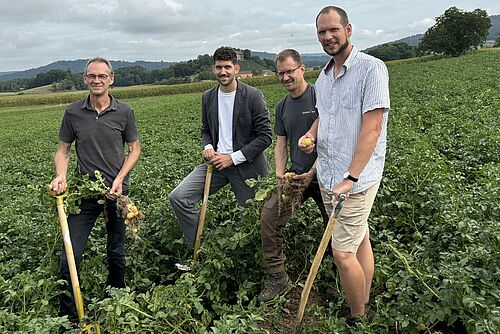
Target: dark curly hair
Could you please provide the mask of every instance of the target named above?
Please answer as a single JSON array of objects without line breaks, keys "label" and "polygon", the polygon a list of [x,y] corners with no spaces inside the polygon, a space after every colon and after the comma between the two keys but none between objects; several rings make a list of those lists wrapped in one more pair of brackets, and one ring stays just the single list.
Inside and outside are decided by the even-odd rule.
[{"label": "dark curly hair", "polygon": [[213,55],[213,61],[214,65],[217,60],[224,61],[230,61],[234,64],[237,64],[237,56],[236,52],[233,48],[229,47],[221,46],[223,47],[220,47],[216,50],[215,51]]}]

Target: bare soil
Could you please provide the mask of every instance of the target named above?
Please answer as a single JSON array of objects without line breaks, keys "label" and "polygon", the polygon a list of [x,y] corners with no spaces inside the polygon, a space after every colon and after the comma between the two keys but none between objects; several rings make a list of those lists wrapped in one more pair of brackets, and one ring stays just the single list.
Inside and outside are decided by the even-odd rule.
[{"label": "bare soil", "polygon": [[[296,316],[299,308],[302,290],[302,286],[298,285],[295,285],[284,295],[285,301],[281,307],[281,314],[279,315],[280,319],[276,319],[276,312],[270,311],[270,315],[265,322],[261,323],[261,327],[267,330],[272,334],[290,334],[294,332]],[[311,290],[302,322],[302,326],[307,326],[308,323],[311,324],[319,321],[318,317],[313,314],[309,314],[307,311],[307,306],[314,304],[322,306],[324,304],[324,300],[317,290],[313,287]]]}]

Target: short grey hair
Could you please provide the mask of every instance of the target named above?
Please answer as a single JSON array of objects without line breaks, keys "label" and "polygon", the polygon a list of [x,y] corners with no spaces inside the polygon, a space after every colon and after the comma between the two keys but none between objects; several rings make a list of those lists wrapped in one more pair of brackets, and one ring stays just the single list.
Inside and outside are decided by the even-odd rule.
[{"label": "short grey hair", "polygon": [[109,72],[112,76],[113,72],[112,66],[110,62],[110,61],[104,58],[100,57],[96,57],[88,60],[85,67],[85,74],[87,73],[87,69],[90,64],[96,62],[105,63],[109,69]]}]

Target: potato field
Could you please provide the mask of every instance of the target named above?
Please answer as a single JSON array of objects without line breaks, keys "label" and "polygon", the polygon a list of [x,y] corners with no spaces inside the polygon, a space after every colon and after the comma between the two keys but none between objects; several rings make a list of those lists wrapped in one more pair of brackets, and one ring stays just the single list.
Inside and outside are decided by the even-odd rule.
[{"label": "potato field", "polygon": [[[500,333],[500,51],[496,49],[448,59],[422,59],[389,63],[391,99],[387,156],[384,176],[369,222],[375,258],[375,273],[372,291],[373,320],[351,328],[344,323],[347,309],[332,259],[325,256],[304,315],[303,333]],[[131,197],[146,216],[141,226],[139,239],[128,238],[126,244],[127,263],[126,274],[127,289],[106,289],[102,286],[107,276],[104,221],[99,217],[87,246],[80,274],[86,314],[91,321],[98,321],[104,333],[292,333],[300,293],[323,232],[323,224],[319,212],[311,199],[303,205],[286,228],[287,269],[294,283],[287,294],[265,304],[258,304],[256,297],[264,285],[266,276],[260,249],[259,211],[263,200],[256,200],[246,209],[239,209],[229,187],[209,198],[202,259],[195,275],[176,271],[174,264],[187,255],[179,226],[168,203],[168,194],[201,160],[200,122],[201,112],[201,91],[211,86],[205,83],[197,89],[146,93],[119,96],[136,111],[143,155],[132,173]],[[52,96],[48,105],[40,97],[10,96],[0,97],[0,333],[58,333],[59,326],[67,324],[67,319],[58,316],[59,279],[58,270],[62,241],[54,200],[47,195],[46,187],[53,177],[53,156],[57,147],[57,134],[67,100]],[[276,81],[257,82],[264,95],[274,123],[274,106],[286,92]],[[262,181],[261,190],[271,189],[275,180],[273,171]],[[76,157],[73,149],[70,170],[74,169]],[[272,163],[272,147],[266,153]]]}]

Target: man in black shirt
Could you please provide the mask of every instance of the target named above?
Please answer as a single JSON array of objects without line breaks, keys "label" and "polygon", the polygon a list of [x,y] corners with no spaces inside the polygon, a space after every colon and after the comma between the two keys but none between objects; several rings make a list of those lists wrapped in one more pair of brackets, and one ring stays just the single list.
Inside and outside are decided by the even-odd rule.
[{"label": "man in black shirt", "polygon": [[[278,79],[289,92],[276,106],[275,132],[277,136],[274,154],[278,187],[285,182],[284,175],[286,171],[295,173],[293,182],[299,184],[299,201],[303,202],[311,196],[317,204],[322,214],[323,219],[326,223],[328,219],[323,203],[314,167],[316,154],[305,154],[298,146],[298,141],[308,130],[318,115],[315,105],[316,101],[314,87],[308,84],[304,79],[305,67],[298,52],[291,49],[285,49],[276,56],[276,66]],[[258,297],[259,302],[265,302],[272,299],[286,289],[289,285],[289,278],[285,270],[284,263],[286,258],[283,252],[283,229],[292,215],[294,208],[294,199],[288,200],[276,188],[270,199],[264,205],[260,217],[263,253],[268,275],[268,281],[265,287]],[[291,165],[287,169],[288,156],[289,152]]]},{"label": "man in black shirt", "polygon": [[[116,199],[111,193],[127,194],[129,186],[129,174],[139,159],[140,149],[135,117],[132,109],[109,95],[109,88],[114,80],[112,68],[108,60],[101,58],[95,58],[88,61],[83,79],[89,89],[89,96],[85,99],[71,104],[66,108],[59,133],[59,145],[54,158],[56,176],[51,185],[51,190],[54,195],[64,193],[67,188],[67,170],[69,165],[71,144],[75,141],[78,173],[87,174],[93,179],[96,169],[101,172],[110,191],[104,204],[100,204],[97,198],[84,199],[79,206],[81,213],[68,215],[68,223],[76,265],[79,267],[88,238],[98,216],[103,212],[106,220],[108,269],[109,273],[106,285],[119,288],[125,287],[125,254],[124,250],[125,230],[123,219],[116,214]],[[63,288],[69,292],[60,296],[60,314],[68,316],[71,323],[76,323],[78,319],[70,283]],[[60,270],[61,279],[71,282],[66,255],[63,250],[61,257]],[[128,155],[124,153],[125,141],[128,147]]]}]

